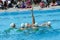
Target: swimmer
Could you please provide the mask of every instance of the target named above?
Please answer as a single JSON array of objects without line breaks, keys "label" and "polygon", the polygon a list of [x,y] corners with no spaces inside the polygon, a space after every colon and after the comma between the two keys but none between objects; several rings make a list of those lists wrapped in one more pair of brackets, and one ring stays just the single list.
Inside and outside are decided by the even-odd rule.
[{"label": "swimmer", "polygon": [[25,30],[26,29],[24,23],[22,23],[20,29],[21,30]]},{"label": "swimmer", "polygon": [[21,27],[20,30],[25,30],[25,27]]},{"label": "swimmer", "polygon": [[51,22],[49,21],[40,25],[38,26],[46,26],[51,27]]},{"label": "swimmer", "polygon": [[25,27],[28,29],[29,28],[35,29],[34,30],[38,28],[37,25],[37,23],[34,24],[34,25],[27,23],[25,23]]},{"label": "swimmer", "polygon": [[11,23],[10,25],[13,29],[14,28],[16,27],[15,23]]},{"label": "swimmer", "polygon": [[38,23],[34,23],[36,24],[33,24],[32,28],[34,29],[38,29]]},{"label": "swimmer", "polygon": [[33,24],[25,23],[25,27],[29,27],[27,28],[33,27],[37,27],[39,25],[37,23]]},{"label": "swimmer", "polygon": [[38,27],[38,23],[36,23],[35,22],[34,27]]},{"label": "swimmer", "polygon": [[11,23],[10,26],[12,28],[10,28],[6,30],[5,31],[5,32],[9,32],[14,29],[17,29],[14,27],[16,27],[15,23]]},{"label": "swimmer", "polygon": [[25,26],[26,28],[30,28],[31,26],[29,23],[25,23]]}]

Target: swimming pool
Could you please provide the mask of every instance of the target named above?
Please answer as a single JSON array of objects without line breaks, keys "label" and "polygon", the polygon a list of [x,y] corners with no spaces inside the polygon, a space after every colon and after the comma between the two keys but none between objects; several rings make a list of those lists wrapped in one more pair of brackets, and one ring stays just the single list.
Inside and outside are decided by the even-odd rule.
[{"label": "swimming pool", "polygon": [[[9,29],[10,28],[10,23],[15,23],[17,28],[19,28],[21,23],[30,23],[31,24],[32,23],[32,19],[31,19],[31,10],[28,10],[28,11],[15,11],[15,12],[7,12],[6,10],[5,12],[0,12],[0,40],[60,40],[60,27],[59,26],[60,26],[60,9],[56,9],[56,10],[34,10],[34,16],[35,16],[35,20],[38,24],[44,23],[44,22],[51,21],[51,25],[54,30],[50,30],[48,31],[48,30],[41,31],[41,30],[34,32],[33,31],[31,32],[31,30],[30,31],[26,30],[27,32],[24,31],[24,32],[17,32],[16,30],[18,29],[11,30],[11,31],[7,33],[4,30]],[[27,32],[29,32],[27,33]]]}]

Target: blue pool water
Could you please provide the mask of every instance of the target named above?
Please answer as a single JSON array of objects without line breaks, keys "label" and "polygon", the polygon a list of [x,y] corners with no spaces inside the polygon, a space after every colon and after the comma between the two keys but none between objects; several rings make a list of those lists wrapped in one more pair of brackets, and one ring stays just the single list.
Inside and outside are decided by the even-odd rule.
[{"label": "blue pool water", "polygon": [[60,9],[55,9],[57,10],[34,10],[35,21],[39,24],[49,21],[51,21],[51,25],[52,29],[48,30],[47,29],[42,31],[40,30],[36,31],[36,32],[32,30],[25,30],[21,32],[19,32],[15,31],[19,29],[14,29],[7,33],[4,31],[10,28],[10,23],[15,23],[17,28],[20,28],[20,24],[23,23],[30,23],[31,24],[32,23],[31,12],[30,10],[26,11],[22,11],[10,12],[4,11],[6,12],[0,12],[0,40],[60,40]]}]

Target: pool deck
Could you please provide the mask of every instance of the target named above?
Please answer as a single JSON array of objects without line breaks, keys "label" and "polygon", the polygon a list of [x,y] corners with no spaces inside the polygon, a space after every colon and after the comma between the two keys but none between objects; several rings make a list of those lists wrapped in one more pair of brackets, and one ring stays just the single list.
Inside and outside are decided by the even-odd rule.
[{"label": "pool deck", "polygon": [[[29,9],[26,8],[22,9],[24,8],[17,9],[19,8],[10,8],[6,10],[0,10],[0,12],[7,12],[5,11],[9,12],[20,11],[24,11],[31,10],[32,8],[27,8]],[[51,7],[41,8],[38,6],[39,7],[34,7],[33,6],[33,10],[51,10],[60,9],[60,6],[55,6]]]}]

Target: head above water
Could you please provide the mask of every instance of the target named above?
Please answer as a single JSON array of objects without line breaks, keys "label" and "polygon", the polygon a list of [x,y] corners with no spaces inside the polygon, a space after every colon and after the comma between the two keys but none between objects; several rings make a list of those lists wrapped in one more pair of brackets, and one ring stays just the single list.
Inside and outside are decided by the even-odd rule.
[{"label": "head above water", "polygon": [[31,24],[27,23],[25,23],[25,27],[31,27]]},{"label": "head above water", "polygon": [[24,27],[25,26],[23,22],[21,25],[21,27]]},{"label": "head above water", "polygon": [[28,24],[29,23],[25,23],[25,28]]},{"label": "head above water", "polygon": [[15,28],[16,24],[15,26],[15,23],[11,23],[10,26],[13,28]]},{"label": "head above water", "polygon": [[34,26],[38,26],[38,23],[35,23]]},{"label": "head above water", "polygon": [[50,20],[49,22],[48,20],[48,24],[51,24]]}]

